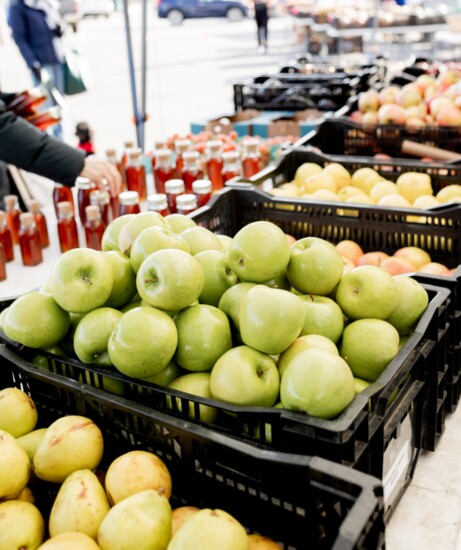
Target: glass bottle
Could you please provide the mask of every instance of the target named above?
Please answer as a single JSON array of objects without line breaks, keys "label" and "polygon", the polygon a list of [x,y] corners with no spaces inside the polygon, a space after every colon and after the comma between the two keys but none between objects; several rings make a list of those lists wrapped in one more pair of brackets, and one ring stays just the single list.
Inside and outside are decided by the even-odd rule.
[{"label": "glass bottle", "polygon": [[6,270],[6,260],[4,248],[2,244],[0,242],[0,281],[4,281],[7,277]]},{"label": "glass bottle", "polygon": [[157,212],[163,216],[165,216],[169,214],[167,199],[166,194],[160,193],[152,194],[147,197],[148,211]]},{"label": "glass bottle", "polygon": [[186,215],[192,212],[197,209],[197,197],[193,194],[184,194],[177,197],[176,209],[178,214]]},{"label": "glass bottle", "polygon": [[96,250],[100,251],[103,234],[104,234],[105,226],[101,218],[101,213],[98,205],[91,205],[86,207],[86,212],[85,235],[87,247]]},{"label": "glass bottle", "polygon": [[120,193],[119,198],[120,203],[119,216],[127,214],[135,214],[140,213],[139,196],[136,191],[127,191]]},{"label": "glass bottle", "polygon": [[121,162],[122,166],[126,166],[126,165],[128,161],[128,154],[130,150],[134,148],[134,142],[131,140],[129,140],[124,142],[124,150],[122,155]]},{"label": "glass bottle", "polygon": [[18,244],[19,242],[20,219],[19,219],[21,212],[19,205],[18,199],[18,195],[6,195],[4,199],[8,225],[10,229],[13,242],[13,244]]},{"label": "glass bottle", "polygon": [[168,149],[168,148],[167,144],[165,140],[159,140],[154,142],[154,146],[152,155],[151,159],[152,165],[152,172],[154,172],[157,160],[156,158],[156,154],[159,150]]},{"label": "glass bottle", "polygon": [[141,153],[141,148],[134,148],[129,151],[127,164],[125,169],[127,188],[130,191],[135,191],[138,193],[140,201],[145,200],[147,195],[146,178],[145,168],[142,162]]},{"label": "glass bottle", "polygon": [[55,209],[56,217],[57,219],[59,214],[58,209],[58,203],[63,202],[70,202],[72,207],[72,212],[75,213],[74,201],[73,196],[72,190],[70,187],[59,184],[55,184],[53,192],[53,201]]},{"label": "glass bottle", "polygon": [[90,193],[90,205],[97,206],[99,209],[101,216],[101,220],[105,227],[110,223],[110,197],[108,191],[103,191],[95,190]]},{"label": "glass bottle", "polygon": [[233,151],[223,152],[223,161],[224,163],[222,173],[224,183],[234,178],[242,175],[241,163],[238,151],[234,150]]},{"label": "glass bottle", "polygon": [[213,190],[217,191],[222,188],[224,184],[222,175],[223,161],[222,142],[219,140],[211,140],[207,142],[207,170],[208,178],[212,181]]},{"label": "glass bottle", "polygon": [[177,197],[185,193],[185,187],[184,183],[182,179],[171,179],[165,183],[165,189],[167,197],[168,208],[171,213],[176,213],[176,205]]},{"label": "glass bottle", "polygon": [[3,247],[6,262],[13,261],[14,259],[14,251],[11,232],[7,222],[7,218],[6,213],[2,210],[0,210],[0,242]]},{"label": "glass bottle", "polygon": [[171,153],[169,149],[160,149],[155,152],[155,158],[154,179],[156,192],[161,194],[165,193],[165,182],[173,178],[174,178],[174,169],[171,163]]},{"label": "glass bottle", "polygon": [[19,236],[19,241],[22,259],[24,266],[34,266],[43,262],[42,248],[40,240],[40,236],[34,220],[34,214],[30,212],[20,213],[20,222],[21,226]]},{"label": "glass bottle", "polygon": [[124,174],[124,168],[122,162],[118,159],[117,154],[115,149],[111,148],[106,150],[106,159],[114,165],[117,169],[123,180]]},{"label": "glass bottle", "polygon": [[39,106],[45,102],[48,96],[46,88],[43,85],[39,85],[30,89],[17,94],[15,98],[7,105],[7,110],[13,111],[17,116],[26,117],[36,112]]},{"label": "glass bottle", "polygon": [[74,217],[71,202],[65,201],[58,203],[58,233],[60,244],[61,252],[65,252],[74,248],[79,248],[79,242],[76,222]]},{"label": "glass bottle", "polygon": [[41,211],[40,204],[38,200],[31,200],[29,203],[29,208],[30,212],[32,212],[37,229],[40,239],[41,247],[44,248],[48,247],[50,243],[49,238],[46,218]]},{"label": "glass bottle", "polygon": [[203,178],[203,173],[200,166],[200,157],[198,151],[188,151],[183,154],[183,159],[184,163],[182,173],[182,178],[184,182],[185,186],[186,192],[192,193],[192,184],[195,180]]},{"label": "glass bottle", "polygon": [[111,185],[107,184],[105,186],[105,190],[107,193],[109,197],[110,209],[109,216],[110,220],[113,220],[119,216],[120,203],[119,199],[119,195],[117,195],[113,196],[110,191],[110,186]]},{"label": "glass bottle", "polygon": [[83,227],[86,221],[86,214],[85,212],[86,206],[90,205],[90,194],[96,187],[94,183],[88,178],[84,177],[77,177],[76,181],[77,195],[78,210],[80,222]]},{"label": "glass bottle", "polygon": [[26,117],[26,120],[40,130],[43,131],[56,124],[62,120],[61,109],[59,106],[54,106],[42,111],[33,114]]},{"label": "glass bottle", "polygon": [[262,162],[261,155],[259,151],[259,141],[256,139],[247,139],[243,144],[242,162],[243,172],[244,177],[248,178],[256,174],[261,171],[262,167]]},{"label": "glass bottle", "polygon": [[179,139],[174,142],[175,147],[176,161],[176,177],[180,178],[182,177],[183,163],[184,165],[183,158],[183,154],[189,151],[190,146],[191,142],[189,139]]},{"label": "glass bottle", "polygon": [[202,180],[197,180],[193,182],[192,186],[193,188],[193,192],[196,196],[198,208],[199,207],[203,206],[208,203],[211,198],[212,194],[212,182],[207,179],[200,179]]}]

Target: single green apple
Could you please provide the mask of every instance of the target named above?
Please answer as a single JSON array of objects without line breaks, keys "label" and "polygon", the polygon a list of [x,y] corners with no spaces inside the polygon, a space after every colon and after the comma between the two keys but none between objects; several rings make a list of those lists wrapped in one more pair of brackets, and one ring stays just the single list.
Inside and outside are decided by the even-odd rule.
[{"label": "single green apple", "polygon": [[[186,374],[175,379],[168,387],[172,389],[193,395],[206,398],[211,399],[210,384],[210,373],[206,372],[195,372]],[[199,416],[197,419],[193,400],[189,404],[189,417],[203,422],[210,423],[214,422],[218,411],[213,407],[201,404],[199,406]],[[172,407],[171,400],[175,399],[179,411],[182,412],[181,399],[168,396],[169,406]]]},{"label": "single green apple", "polygon": [[226,235],[221,235],[217,234],[216,236],[217,236],[221,243],[223,248],[223,252],[227,253],[227,252],[232,241],[232,238]]},{"label": "single green apple", "polygon": [[340,355],[338,349],[332,341],[324,336],[313,334],[298,337],[280,356],[278,360],[278,367],[280,378],[281,378],[291,360],[297,355],[305,350],[314,348],[319,349],[323,349],[336,355]]},{"label": "single green apple", "polygon": [[119,233],[118,242],[119,250],[128,256],[130,256],[131,247],[133,243],[143,230],[149,227],[156,226],[167,227],[167,223],[162,215],[156,212],[149,211],[138,214],[122,227]]},{"label": "single green apple", "polygon": [[120,251],[118,243],[119,234],[122,228],[130,221],[135,217],[135,214],[129,214],[118,217],[108,224],[104,232],[101,245],[104,252],[113,250]]},{"label": "single green apple", "polygon": [[340,254],[332,244],[322,239],[315,237],[306,237],[295,242],[291,248],[291,254],[287,270],[287,277],[293,287],[305,294],[312,294],[325,296],[331,293],[340,281],[343,273],[343,262]]},{"label": "single green apple", "polygon": [[254,283],[248,283],[239,283],[231,287],[223,293],[218,305],[219,309],[223,311],[232,321],[237,330],[240,330],[239,315],[241,301],[250,289],[257,285]]},{"label": "single green apple", "polygon": [[374,382],[397,354],[399,349],[399,335],[396,329],[389,323],[380,319],[361,319],[346,326],[343,332],[340,350],[340,354],[347,362],[355,376],[369,381]]},{"label": "single green apple", "polygon": [[283,407],[290,410],[302,411],[312,416],[328,419],[336,418],[351,402],[355,396],[355,388],[353,375],[347,363],[339,356],[323,349],[311,348],[303,351],[294,357],[287,366],[282,378],[280,391]]},{"label": "single green apple", "polygon": [[290,259],[290,246],[283,231],[273,223],[264,221],[258,221],[249,224],[242,228],[234,237],[228,249],[229,266],[242,281],[261,283],[269,281],[284,272]]},{"label": "single green apple", "polygon": [[103,253],[87,248],[79,248],[70,250],[59,257],[52,270],[50,279],[52,287],[52,296],[61,307],[67,311],[75,313],[85,313],[102,306],[106,303],[112,291],[113,281],[112,267],[105,258]]},{"label": "single green apple", "polygon": [[342,311],[338,304],[328,297],[312,295],[304,295],[299,297],[304,305],[305,311],[305,319],[303,327],[301,331],[301,335],[315,334],[324,336],[330,339],[334,343],[338,342],[344,327],[344,316]]},{"label": "single green apple", "polygon": [[149,382],[155,384],[165,387],[167,386],[177,378],[181,376],[186,373],[178,364],[171,360],[170,362],[163,370],[159,372],[155,375],[144,380],[143,381]]},{"label": "single green apple", "polygon": [[99,365],[100,366],[112,366],[107,349],[109,340],[112,333],[115,329],[123,314],[118,310],[108,307],[101,307],[90,312],[81,319],[76,328],[74,336],[74,349],[77,356],[83,363]]},{"label": "single green apple", "polygon": [[178,342],[175,357],[175,361],[185,370],[198,372],[211,370],[216,361],[227,351],[232,347],[231,331],[229,321],[225,313],[215,307],[207,305],[195,305],[182,310],[175,319],[178,335]]},{"label": "single green apple", "polygon": [[397,291],[398,299],[397,304],[390,316],[386,318],[386,321],[394,326],[401,335],[407,334],[413,331],[419,319],[428,306],[429,300],[428,293],[419,282],[407,276],[394,277],[397,287]]},{"label": "single green apple", "polygon": [[211,250],[224,251],[221,243],[217,236],[212,231],[200,226],[194,226],[183,231],[180,235],[188,244],[190,248],[190,253],[194,256],[200,252],[207,250]]},{"label": "single green apple", "polygon": [[247,346],[240,346],[230,350],[220,357],[211,371],[210,384],[211,395],[214,399],[235,405],[247,406],[272,407],[278,399],[280,381],[278,372],[275,362],[269,356]]},{"label": "single green apple", "polygon": [[3,329],[7,337],[25,346],[44,350],[58,344],[65,336],[69,328],[70,322],[69,314],[57,304],[51,295],[37,291],[33,291],[19,297],[9,306],[4,319]]},{"label": "single green apple", "polygon": [[204,282],[204,274],[200,263],[191,255],[181,250],[171,249],[165,249],[153,253],[146,258],[139,269],[137,275],[137,289],[142,299],[152,306],[166,311],[177,311],[189,306],[198,299],[203,288]]},{"label": "single green apple", "polygon": [[235,273],[233,273],[229,266],[226,253],[216,250],[206,250],[195,255],[195,257],[202,267],[204,274],[204,285],[201,293],[199,297],[199,303],[208,304],[217,307],[222,296],[226,290],[238,283],[238,279]]},{"label": "single green apple", "polygon": [[367,388],[370,384],[368,381],[355,377],[354,378],[355,395],[357,395]]},{"label": "single green apple", "polygon": [[122,373],[132,377],[145,379],[151,377],[160,372],[166,367],[173,357],[177,344],[177,332],[175,324],[169,316],[163,312],[154,308],[139,307],[124,313],[112,334],[109,340],[108,350],[110,358],[114,366]]},{"label": "single green apple", "polygon": [[290,292],[284,290],[274,289],[260,284],[248,291],[241,301],[239,312],[240,334],[243,341],[246,345],[267,354],[276,355],[286,350],[300,334],[304,321],[304,306],[299,298]]},{"label": "single green apple", "polygon": [[175,233],[169,228],[160,226],[154,226],[144,229],[134,241],[131,248],[130,257],[132,268],[136,274],[145,258],[155,251],[163,249],[178,249],[190,253],[190,248],[187,242],[180,236]]},{"label": "single green apple", "polygon": [[118,308],[122,307],[130,302],[137,292],[136,285],[136,276],[132,268],[130,260],[127,256],[118,251],[109,251],[104,253],[104,257],[111,267],[113,276],[113,284],[111,293],[108,299],[104,305],[107,307]]},{"label": "single green apple", "polygon": [[191,218],[187,216],[180,214],[171,214],[164,217],[168,225],[172,230],[174,232],[179,235],[185,230],[189,228],[194,227],[198,224]]}]

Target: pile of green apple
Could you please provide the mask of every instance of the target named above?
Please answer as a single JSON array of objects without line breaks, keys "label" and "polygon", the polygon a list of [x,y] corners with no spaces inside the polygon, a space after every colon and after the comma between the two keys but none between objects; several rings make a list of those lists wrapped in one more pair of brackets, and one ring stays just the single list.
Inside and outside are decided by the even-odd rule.
[{"label": "pile of green apple", "polygon": [[[61,255],[43,289],[21,296],[1,315],[0,322],[7,337],[29,347],[52,351],[59,354],[74,353],[82,362],[116,369],[126,376],[161,385],[186,393],[238,406],[281,407],[328,419],[339,415],[363,388],[376,380],[398,352],[403,339],[412,331],[428,304],[428,293],[417,281],[406,277],[394,277],[379,267],[367,265],[346,272],[342,257],[332,244],[319,238],[307,237],[294,242],[277,225],[264,221],[253,222],[242,228],[233,238],[217,235],[185,216],[173,215],[164,218],[155,212],[120,217],[109,225],[104,235],[102,252],[86,249],[75,249]],[[216,407],[201,404],[200,420],[213,423],[217,412]],[[197,413],[191,402],[190,417]]]}]

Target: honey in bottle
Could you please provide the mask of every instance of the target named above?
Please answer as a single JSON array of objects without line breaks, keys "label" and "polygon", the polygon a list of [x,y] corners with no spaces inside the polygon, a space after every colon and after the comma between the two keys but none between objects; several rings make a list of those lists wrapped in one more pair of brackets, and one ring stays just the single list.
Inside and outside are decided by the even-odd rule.
[{"label": "honey in bottle", "polygon": [[203,173],[200,166],[200,154],[196,151],[188,151],[183,154],[183,159],[184,163],[182,173],[182,178],[184,182],[186,191],[188,193],[192,193],[192,183],[198,179],[203,179]]},{"label": "honey in bottle", "polygon": [[193,185],[193,192],[196,196],[197,202],[198,207],[204,206],[208,203],[211,198],[212,194],[212,182],[207,179],[200,179],[202,180],[197,180],[193,182],[192,187]]},{"label": "honey in bottle", "polygon": [[154,174],[154,179],[156,192],[161,194],[165,193],[165,182],[169,180],[174,178],[174,169],[171,163],[171,153],[169,149],[160,149],[155,152],[155,166],[153,170]]},{"label": "honey in bottle", "polygon": [[21,211],[19,206],[18,197],[17,195],[7,195],[4,197],[7,220],[8,225],[10,229],[13,242],[13,244],[19,244],[20,218]]},{"label": "honey in bottle", "polygon": [[151,159],[152,167],[152,171],[154,174],[154,170],[156,165],[157,160],[156,159],[156,154],[159,150],[166,149],[168,148],[167,144],[165,140],[159,140],[154,142],[154,146],[152,155]]},{"label": "honey in bottle", "polygon": [[96,250],[100,251],[103,234],[104,234],[105,226],[102,222],[100,208],[96,205],[91,205],[86,207],[86,212],[85,235],[87,247]]},{"label": "honey in bottle", "polygon": [[163,216],[165,216],[169,214],[167,199],[166,194],[160,193],[155,193],[157,194],[152,194],[147,197],[148,211],[157,212]]},{"label": "honey in bottle", "polygon": [[136,214],[140,213],[139,196],[136,191],[127,191],[120,193],[119,198],[120,203],[119,216],[127,214]]},{"label": "honey in bottle", "polygon": [[185,187],[184,183],[182,179],[171,179],[165,183],[165,192],[166,190],[168,208],[170,213],[176,213],[176,205],[177,197],[185,193]]},{"label": "honey in bottle", "polygon": [[117,169],[124,182],[124,168],[122,163],[121,160],[118,160],[117,154],[115,149],[111,148],[106,150],[106,157],[107,161],[113,164]]},{"label": "honey in bottle", "polygon": [[142,162],[141,151],[140,147],[129,150],[127,165],[125,169],[126,173],[126,179],[127,189],[130,191],[134,191],[138,193],[140,201],[145,200],[147,196],[146,175],[144,166]]},{"label": "honey in bottle", "polygon": [[177,197],[176,209],[178,214],[186,215],[192,212],[197,209],[197,200],[195,194],[185,194]]},{"label": "honey in bottle", "polygon": [[6,270],[6,263],[4,247],[0,241],[0,281],[4,281],[7,277]]},{"label": "honey in bottle", "polygon": [[40,239],[41,247],[44,248],[48,247],[50,243],[49,238],[46,218],[45,217],[41,210],[39,201],[35,200],[31,200],[29,203],[29,208],[30,212],[32,212],[37,229]]},{"label": "honey in bottle", "polygon": [[121,162],[122,166],[126,166],[126,165],[128,161],[128,154],[130,150],[134,148],[134,142],[131,140],[129,140],[124,142],[124,150],[122,154]]},{"label": "honey in bottle", "polygon": [[70,202],[67,201],[58,203],[58,233],[60,244],[61,252],[65,252],[74,248],[78,248],[79,246],[77,227]]},{"label": "honey in bottle", "polygon": [[86,208],[90,203],[90,195],[92,191],[96,188],[95,184],[88,178],[84,177],[78,177],[76,180],[77,196],[78,210],[80,222],[83,227],[86,221]]},{"label": "honey in bottle", "polygon": [[256,139],[247,139],[243,144],[242,164],[244,177],[248,178],[256,174],[261,171],[262,167],[262,162],[261,155],[259,151],[259,141]]},{"label": "honey in bottle", "polygon": [[99,209],[101,216],[101,220],[105,227],[109,224],[111,220],[110,215],[110,197],[108,191],[103,191],[95,190],[90,193],[90,205],[97,206]]},{"label": "honey in bottle", "polygon": [[43,262],[42,248],[40,240],[40,236],[34,220],[34,214],[31,212],[20,213],[20,228],[19,241],[22,259],[24,266],[34,266]]},{"label": "honey in bottle", "polygon": [[242,172],[239,154],[235,149],[234,151],[223,152],[223,161],[224,163],[222,172],[223,182],[225,183],[233,178],[241,176]]},{"label": "honey in bottle", "polygon": [[175,151],[176,159],[175,163],[176,167],[176,178],[182,178],[183,163],[184,165],[183,158],[184,153],[189,151],[190,146],[191,142],[189,139],[180,139],[175,141],[174,146],[175,144]]},{"label": "honey in bottle", "polygon": [[56,217],[57,219],[59,214],[58,209],[58,202],[70,202],[71,204],[73,213],[75,213],[74,202],[72,191],[70,187],[65,186],[61,184],[55,184],[53,192],[53,201],[55,209]]},{"label": "honey in bottle", "polygon": [[13,261],[14,259],[14,251],[12,239],[11,231],[7,223],[7,219],[6,214],[3,210],[0,210],[0,243],[3,247],[6,262]]},{"label": "honey in bottle", "polygon": [[222,171],[224,163],[223,161],[222,142],[219,140],[211,140],[207,142],[207,174],[210,181],[211,179],[213,190],[216,191],[222,188],[224,184],[222,175]]}]

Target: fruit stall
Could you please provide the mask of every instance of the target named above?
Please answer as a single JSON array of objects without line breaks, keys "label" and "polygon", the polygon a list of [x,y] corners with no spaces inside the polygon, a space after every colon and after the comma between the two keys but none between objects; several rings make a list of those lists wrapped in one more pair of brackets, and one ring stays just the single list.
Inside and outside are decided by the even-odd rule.
[{"label": "fruit stall", "polygon": [[[461,109],[457,93],[461,70],[457,65],[414,60],[396,75],[376,60],[339,66],[328,76],[325,62],[310,67],[300,58],[273,73],[234,85],[235,111],[192,123],[189,135],[173,135],[144,152],[129,142],[106,153],[122,175],[124,190],[115,197],[81,177],[73,190],[53,183],[48,205],[9,194],[0,217],[0,357],[0,548],[62,549],[227,549],[231,550],[384,549],[387,530],[398,517],[421,463],[426,468],[439,455],[461,395],[461,171],[458,164]],[[303,125],[303,117],[287,121],[305,108],[316,109],[314,123]],[[277,134],[280,118],[288,131]]]}]

